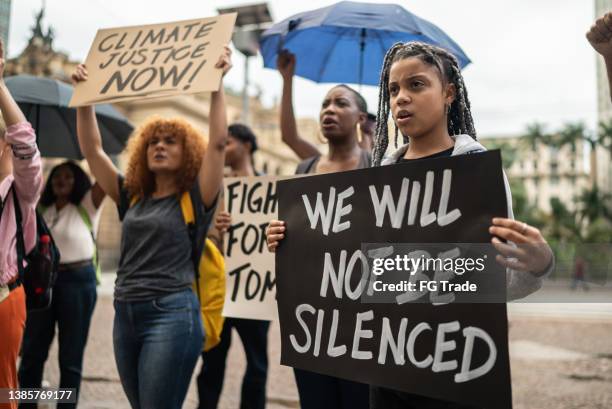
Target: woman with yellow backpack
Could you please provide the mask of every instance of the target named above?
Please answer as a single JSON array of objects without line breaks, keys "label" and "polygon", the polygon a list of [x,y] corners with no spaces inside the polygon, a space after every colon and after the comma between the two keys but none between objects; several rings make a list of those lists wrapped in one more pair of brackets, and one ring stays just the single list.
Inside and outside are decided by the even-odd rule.
[{"label": "woman with yellow backpack", "polygon": [[[133,408],[180,408],[185,398],[193,370],[202,349],[204,337],[198,299],[191,287],[200,263],[200,250],[204,245],[204,238],[211,223],[222,181],[227,129],[223,85],[211,95],[209,118],[209,140],[206,148],[202,134],[184,120],[153,118],[145,122],[133,135],[128,146],[129,159],[125,176],[121,175],[102,148],[100,133],[92,106],[77,109],[77,131],[81,150],[92,172],[106,193],[117,204],[122,224],[121,251],[114,296],[115,316],[113,330],[115,358],[123,388]],[[226,47],[215,66],[225,75],[231,67],[230,49]],[[87,81],[87,68],[81,64],[73,75],[73,82]],[[192,212],[193,222],[186,223],[185,212]],[[200,246],[192,245],[196,240]],[[191,209],[187,209],[190,200]]]}]

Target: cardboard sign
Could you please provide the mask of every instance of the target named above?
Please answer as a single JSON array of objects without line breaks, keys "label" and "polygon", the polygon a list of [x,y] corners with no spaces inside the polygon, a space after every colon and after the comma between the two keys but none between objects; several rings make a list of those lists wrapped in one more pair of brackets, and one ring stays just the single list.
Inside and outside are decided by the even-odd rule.
[{"label": "cardboard sign", "polygon": [[71,107],[99,103],[107,103],[142,98],[149,98],[218,90],[221,81],[222,71],[213,67],[223,51],[223,46],[229,44],[237,14],[233,13],[214,17],[159,24],[115,28],[98,30],[92,46],[85,62],[89,75],[88,80],[77,85],[70,102]]},{"label": "cardboard sign", "polygon": [[224,192],[225,208],[231,215],[232,223],[224,237],[224,249],[226,269],[226,295],[223,316],[267,320],[277,319],[275,263],[274,254],[269,252],[266,245],[265,230],[270,220],[277,218],[277,204],[276,187],[277,177],[273,176],[224,178]]},{"label": "cardboard sign", "polygon": [[[492,217],[506,217],[506,201],[499,150],[449,158],[416,161],[403,164],[282,181],[278,182],[279,218],[287,224],[286,236],[277,250],[277,296],[282,343],[281,364],[446,401],[456,402],[483,408],[509,409],[512,405],[508,347],[508,327],[505,303],[430,302],[427,289],[420,296],[426,302],[403,299],[408,293],[383,301],[368,297],[373,269],[372,252],[362,250],[365,243],[393,244],[402,243],[426,247],[434,243],[489,243],[491,238],[488,232]],[[498,277],[498,284],[505,293],[505,271],[493,261],[487,265],[486,275]]]}]

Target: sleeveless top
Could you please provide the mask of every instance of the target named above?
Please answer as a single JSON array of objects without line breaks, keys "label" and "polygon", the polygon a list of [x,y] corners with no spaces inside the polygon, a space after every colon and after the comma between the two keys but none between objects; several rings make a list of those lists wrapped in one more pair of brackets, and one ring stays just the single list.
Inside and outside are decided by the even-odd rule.
[{"label": "sleeveless top", "polygon": [[[309,174],[313,173],[319,160],[321,156],[320,154],[306,159],[299,163],[296,169],[295,174]],[[356,169],[360,169],[367,168],[371,167],[371,154],[368,152],[362,149],[358,165]]]}]

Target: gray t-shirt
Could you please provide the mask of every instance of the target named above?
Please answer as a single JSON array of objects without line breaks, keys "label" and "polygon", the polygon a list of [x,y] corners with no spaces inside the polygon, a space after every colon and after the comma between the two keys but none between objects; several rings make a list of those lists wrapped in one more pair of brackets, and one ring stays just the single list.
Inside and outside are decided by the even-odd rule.
[{"label": "gray t-shirt", "polygon": [[[188,228],[184,221],[180,205],[180,197],[176,195],[160,198],[144,197],[130,207],[130,198],[123,186],[123,178],[119,177],[120,192],[119,215],[123,223],[120,251],[120,258],[115,287],[115,299],[122,301],[145,301],[189,288],[195,278],[194,263],[192,257],[192,245]],[[196,237],[204,238],[212,220],[215,206],[205,210],[197,182],[190,193],[194,205],[196,222],[195,231]],[[198,249],[203,245],[203,240],[198,240]]]}]

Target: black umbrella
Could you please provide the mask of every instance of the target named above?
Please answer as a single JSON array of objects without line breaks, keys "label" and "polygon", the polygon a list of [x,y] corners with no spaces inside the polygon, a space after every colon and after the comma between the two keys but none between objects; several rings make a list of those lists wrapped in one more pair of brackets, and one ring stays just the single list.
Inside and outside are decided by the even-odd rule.
[{"label": "black umbrella", "polygon": [[[18,75],[4,78],[6,85],[26,117],[35,129],[37,137],[37,143],[42,155],[46,157],[58,157],[82,160],[76,132],[76,109],[68,106],[72,93],[72,86],[56,80],[28,75]],[[109,154],[117,154],[122,151],[133,128],[125,117],[114,108],[108,105],[97,105],[95,109],[105,152]]]}]

